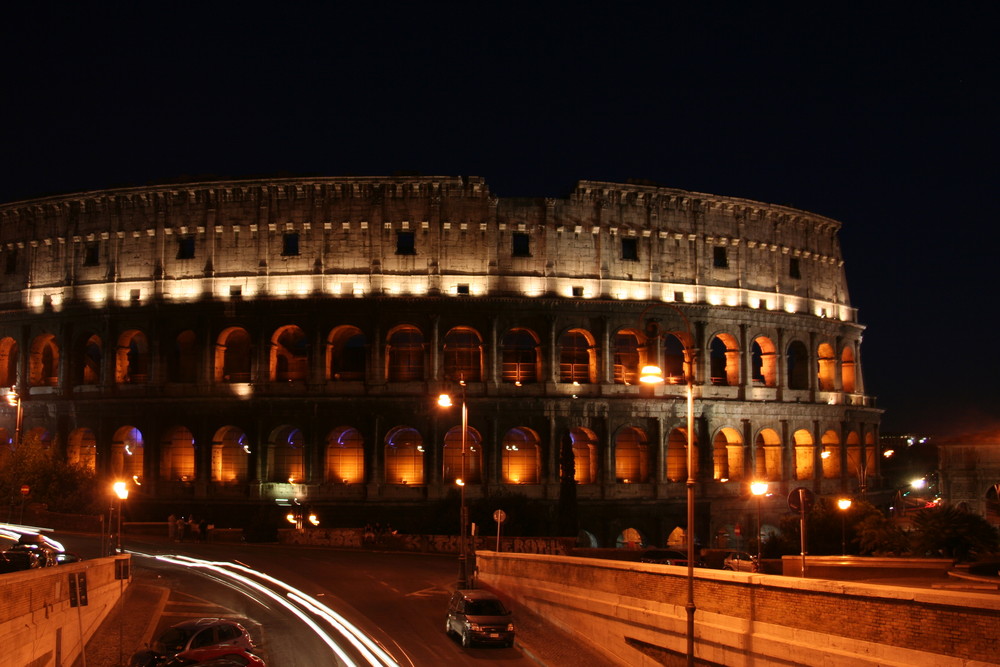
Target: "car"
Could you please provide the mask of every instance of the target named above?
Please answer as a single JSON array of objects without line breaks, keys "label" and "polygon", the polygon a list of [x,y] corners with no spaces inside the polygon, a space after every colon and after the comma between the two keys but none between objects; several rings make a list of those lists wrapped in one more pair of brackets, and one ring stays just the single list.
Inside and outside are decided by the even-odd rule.
[{"label": "car", "polygon": [[[199,655],[206,661],[211,653],[218,653],[217,658],[236,656],[242,653],[248,653],[260,660],[254,653],[255,646],[247,630],[239,623],[231,620],[219,618],[201,618],[175,624],[165,631],[146,649],[135,653],[130,660],[130,667],[152,667],[164,664],[167,660],[175,658],[191,660]],[[262,665],[263,661],[257,663],[252,661],[240,664],[251,665]],[[179,664],[196,664],[188,662]]]},{"label": "car", "polygon": [[147,667],[187,667],[196,665],[202,667],[266,667],[266,663],[261,657],[250,651],[239,647],[229,646],[214,646],[194,649],[172,656],[165,656],[150,650],[138,652],[129,665]]},{"label": "car", "polygon": [[729,552],[723,562],[723,569],[728,570],[746,572],[758,572],[758,561],[757,557],[746,552]]},{"label": "car", "polygon": [[470,647],[476,644],[492,644],[510,647],[514,645],[515,629],[512,619],[512,613],[495,594],[485,590],[475,589],[458,589],[449,600],[445,630],[448,635],[457,635],[463,647]]},{"label": "car", "polygon": [[59,559],[59,554],[64,553],[62,545],[40,534],[34,533],[25,533],[20,536],[16,545],[9,548],[5,553],[33,552],[36,556],[38,561],[38,567],[46,567],[58,565]]},{"label": "car", "polygon": [[[676,550],[662,549],[649,549],[642,553],[639,560],[644,563],[660,564],[684,566],[686,567],[688,563],[688,558],[687,554]],[[700,560],[696,559],[694,563],[695,567],[704,567],[704,563]]]}]

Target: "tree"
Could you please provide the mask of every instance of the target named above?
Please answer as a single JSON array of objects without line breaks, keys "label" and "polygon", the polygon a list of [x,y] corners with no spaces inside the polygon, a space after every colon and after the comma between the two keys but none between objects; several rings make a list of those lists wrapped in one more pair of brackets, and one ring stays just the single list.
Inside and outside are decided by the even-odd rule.
[{"label": "tree", "polygon": [[0,472],[0,498],[10,498],[12,503],[21,496],[20,489],[25,484],[31,489],[31,502],[45,504],[49,510],[54,512],[98,514],[102,511],[108,493],[101,494],[97,477],[92,471],[54,457],[35,440],[27,439],[19,446],[11,448]]},{"label": "tree", "polygon": [[962,561],[972,560],[975,556],[996,553],[999,542],[997,530],[981,516],[958,507],[949,505],[936,506],[918,511],[913,520],[914,527],[912,545],[915,554],[947,557]]},{"label": "tree", "polygon": [[909,551],[910,547],[908,534],[879,511],[865,517],[856,527],[861,554],[884,555],[890,555],[899,556]]}]

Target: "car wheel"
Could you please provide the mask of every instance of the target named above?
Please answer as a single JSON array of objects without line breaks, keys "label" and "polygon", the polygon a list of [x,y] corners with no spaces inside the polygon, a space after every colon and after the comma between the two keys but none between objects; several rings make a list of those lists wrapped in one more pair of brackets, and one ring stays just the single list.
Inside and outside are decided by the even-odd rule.
[{"label": "car wheel", "polygon": [[723,569],[729,571],[735,571],[733,567],[729,566],[724,566]]},{"label": "car wheel", "polygon": [[472,641],[469,635],[468,630],[463,629],[461,636],[461,643],[463,647],[468,648],[472,646]]},{"label": "car wheel", "polygon": [[445,631],[446,635],[450,637],[453,633],[452,627],[451,626],[450,619],[446,619]]}]

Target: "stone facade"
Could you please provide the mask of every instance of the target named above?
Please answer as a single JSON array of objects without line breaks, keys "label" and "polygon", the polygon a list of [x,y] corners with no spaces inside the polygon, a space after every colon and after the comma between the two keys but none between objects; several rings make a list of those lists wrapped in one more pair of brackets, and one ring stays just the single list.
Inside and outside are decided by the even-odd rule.
[{"label": "stone facade", "polygon": [[[878,411],[864,389],[860,349],[863,328],[849,300],[835,220],[782,206],[665,188],[582,181],[566,199],[503,199],[492,195],[483,179],[443,177],[358,178],[348,177],[204,183],[99,191],[0,205],[0,385],[13,388],[21,400],[7,409],[4,440],[44,446],[109,478],[134,478],[132,505],[159,508],[194,505],[258,506],[282,497],[363,517],[382,507],[410,517],[452,492],[459,476],[471,500],[512,492],[531,499],[542,513],[552,510],[560,494],[560,460],[572,458],[581,527],[608,542],[628,526],[658,544],[683,520],[688,371],[694,396],[698,530],[702,543],[733,537],[752,524],[757,505],[747,488],[753,478],[771,482],[763,513],[775,520],[790,489],[804,485],[819,493],[842,493],[877,478]],[[436,394],[448,391],[467,408],[468,429],[463,440],[459,410],[435,407]],[[665,369],[665,384],[639,385],[640,368],[649,363]]]}]

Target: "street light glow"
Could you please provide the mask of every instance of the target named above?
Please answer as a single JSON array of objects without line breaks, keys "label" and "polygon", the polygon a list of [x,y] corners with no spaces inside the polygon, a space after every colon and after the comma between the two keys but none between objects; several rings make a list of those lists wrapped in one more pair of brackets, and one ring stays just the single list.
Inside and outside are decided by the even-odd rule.
[{"label": "street light glow", "polygon": [[129,492],[126,483],[123,481],[118,481],[113,484],[113,488],[114,492],[119,499],[124,500],[128,499]]}]

